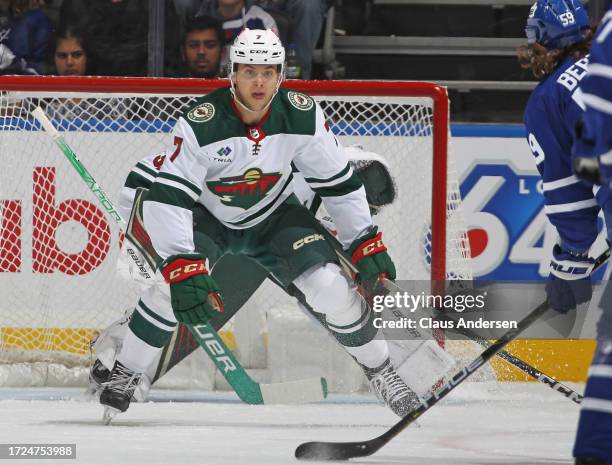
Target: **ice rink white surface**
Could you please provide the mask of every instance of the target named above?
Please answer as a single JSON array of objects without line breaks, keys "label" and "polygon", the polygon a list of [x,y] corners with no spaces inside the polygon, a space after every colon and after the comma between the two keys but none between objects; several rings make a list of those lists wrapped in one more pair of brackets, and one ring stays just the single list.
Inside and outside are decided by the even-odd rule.
[{"label": "ice rink white surface", "polygon": [[[77,460],[20,460],[13,463],[111,465],[136,464],[157,465],[230,465],[242,464],[257,465],[298,464],[293,454],[298,443],[314,440],[349,441],[374,438],[396,421],[396,417],[368,395],[332,396],[324,403],[295,406],[251,406],[240,403],[235,396],[225,393],[185,393],[153,391],[154,402],[132,405],[127,412],[116,417],[110,427],[101,425],[102,407],[95,402],[82,400],[79,390],[35,389],[4,389],[0,390],[0,443],[77,443]],[[515,383],[493,384],[480,382],[463,384],[419,419],[420,427],[411,426],[373,456],[354,460],[350,463],[421,465],[550,464],[572,464],[571,453],[579,406],[539,383]]]}]

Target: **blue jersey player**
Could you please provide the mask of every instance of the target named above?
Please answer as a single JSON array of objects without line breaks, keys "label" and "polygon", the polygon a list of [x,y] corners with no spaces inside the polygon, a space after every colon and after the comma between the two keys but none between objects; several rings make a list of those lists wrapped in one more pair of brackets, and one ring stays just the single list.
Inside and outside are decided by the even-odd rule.
[{"label": "blue jersey player", "polygon": [[[580,85],[583,99],[586,108],[582,119],[583,123],[574,147],[574,154],[576,161],[577,174],[584,175],[603,184],[603,189],[610,187],[612,178],[612,5],[604,17],[593,41],[587,75]],[[612,290],[609,279],[599,304],[603,311],[597,329],[597,348],[589,372],[589,377],[581,410],[574,452],[577,465],[591,465],[612,464]]]},{"label": "blue jersey player", "polygon": [[538,0],[532,7],[527,22],[526,31],[528,45],[519,49],[519,60],[524,68],[529,68],[537,78],[542,79],[529,98],[524,117],[528,142],[543,180],[543,192],[545,200],[545,210],[549,220],[557,229],[560,239],[554,247],[546,289],[548,301],[555,310],[565,313],[590,300],[592,294],[591,275],[593,261],[587,253],[597,236],[597,215],[610,196],[608,189],[599,189],[595,195],[593,188],[575,176],[572,169],[571,149],[575,138],[575,128],[585,109],[579,84],[585,76],[588,64],[588,52],[593,34],[587,13],[580,0]]}]

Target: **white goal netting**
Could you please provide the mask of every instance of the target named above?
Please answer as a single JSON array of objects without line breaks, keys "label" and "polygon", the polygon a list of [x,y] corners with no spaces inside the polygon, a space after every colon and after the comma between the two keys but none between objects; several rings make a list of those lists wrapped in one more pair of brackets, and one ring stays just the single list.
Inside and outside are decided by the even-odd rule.
[{"label": "white goal netting", "polygon": [[[82,80],[92,92],[57,90],[53,78],[25,78],[22,90],[14,78],[9,89],[0,92],[0,254],[0,365],[35,364],[83,367],[90,363],[89,340],[98,332],[133,306],[137,297],[133,286],[116,275],[115,268],[121,234],[114,222],[105,216],[95,197],[62,154],[29,114],[39,104],[102,188],[114,201],[131,167],[142,158],[165,148],[178,113],[196,97],[180,93],[187,83],[179,80],[163,80],[163,94],[147,85],[162,86],[160,80],[141,79],[136,87],[123,85],[121,79]],[[343,83],[341,92],[332,83],[323,82],[297,89],[314,95],[322,106],[331,128],[344,145],[357,143],[385,157],[391,167],[398,188],[399,198],[375,218],[397,265],[399,279],[431,279],[433,261],[435,278],[470,279],[469,254],[456,177],[447,160],[448,109],[433,109],[441,89],[429,84],[397,83],[392,93],[384,83]],[[201,85],[203,94],[224,83],[215,81]],[[0,385],[11,385],[11,380],[0,375]],[[432,216],[445,226],[432,228]],[[276,291],[272,286],[266,296],[268,303]],[[0,78],[0,89],[9,87]],[[448,167],[447,175],[439,167]],[[434,157],[438,168],[434,174]]]}]

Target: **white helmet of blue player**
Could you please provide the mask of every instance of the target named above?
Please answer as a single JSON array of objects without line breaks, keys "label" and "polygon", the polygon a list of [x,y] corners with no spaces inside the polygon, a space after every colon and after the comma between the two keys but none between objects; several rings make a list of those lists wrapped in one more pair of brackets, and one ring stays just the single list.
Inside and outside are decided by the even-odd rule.
[{"label": "white helmet of blue player", "polygon": [[276,94],[284,77],[285,50],[280,40],[272,30],[268,29],[264,30],[256,29],[252,30],[245,27],[239,34],[230,48],[230,75],[231,91],[236,101],[243,107],[249,111],[253,111],[236,98],[234,77],[237,70],[238,64],[265,65],[279,65],[279,76],[274,94],[266,107],[267,108]]}]

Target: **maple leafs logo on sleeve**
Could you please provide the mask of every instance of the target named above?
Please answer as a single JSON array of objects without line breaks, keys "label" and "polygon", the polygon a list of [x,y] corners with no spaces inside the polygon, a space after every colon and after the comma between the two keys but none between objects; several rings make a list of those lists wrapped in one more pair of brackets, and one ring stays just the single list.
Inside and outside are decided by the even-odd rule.
[{"label": "maple leafs logo on sleeve", "polygon": [[227,177],[214,181],[210,181],[206,183],[209,190],[214,194],[219,197],[222,203],[228,206],[238,207],[247,210],[265,198],[282,177],[281,173],[264,173],[258,168],[250,168],[242,175]]}]

